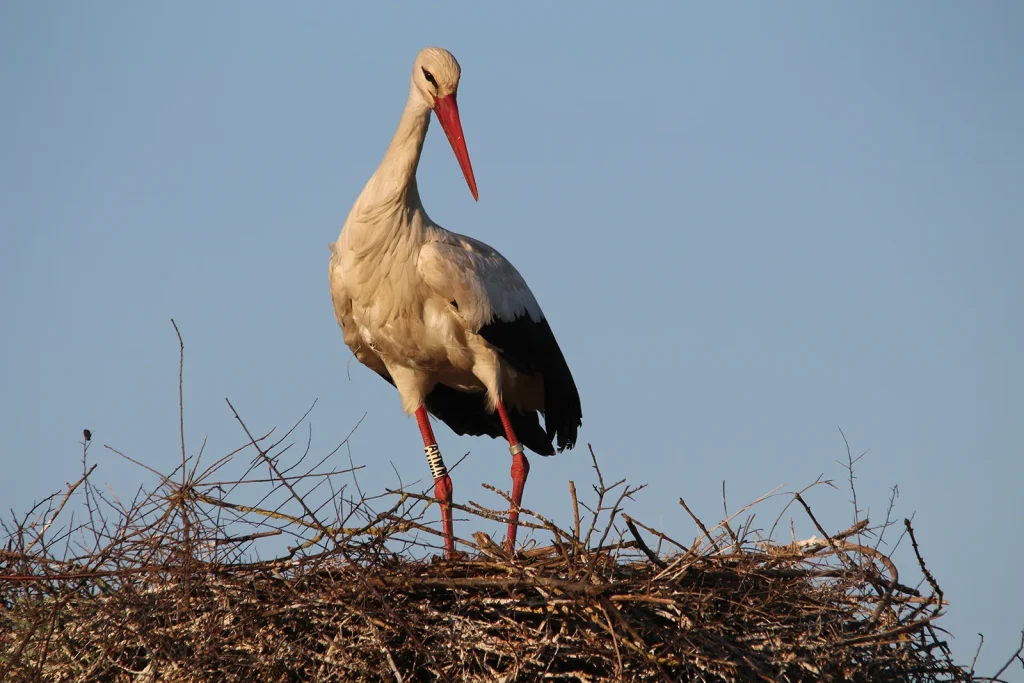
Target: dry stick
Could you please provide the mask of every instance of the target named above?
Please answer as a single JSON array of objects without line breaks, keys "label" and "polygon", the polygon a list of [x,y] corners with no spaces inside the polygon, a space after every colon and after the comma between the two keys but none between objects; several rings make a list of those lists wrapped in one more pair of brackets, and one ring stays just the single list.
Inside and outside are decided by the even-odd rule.
[{"label": "dry stick", "polygon": [[[452,502],[450,505],[453,510],[457,510],[497,522],[507,524],[509,520],[507,515],[508,511],[502,511],[491,509],[470,500],[464,505]],[[434,497],[429,495],[386,489],[389,493],[406,495],[410,498],[423,501],[428,503],[437,501]],[[544,530],[548,527],[543,525],[521,520],[517,526],[533,529]],[[502,495],[506,495],[491,485],[483,484],[481,487]],[[526,516],[536,516],[530,509],[522,508],[521,513]]]},{"label": "dry stick", "polygon": [[[854,550],[874,558],[884,565],[891,575],[888,579],[881,578],[880,582],[884,584],[885,592],[875,609],[863,627],[874,626],[880,619],[882,615],[892,602],[894,593],[898,589],[906,588],[899,584],[897,568],[890,558],[870,547],[842,541],[832,541],[837,544],[841,544],[846,550]],[[877,590],[877,585],[870,576],[865,577]]]},{"label": "dry stick", "polygon": [[988,680],[996,680],[1012,665],[1015,660],[1020,660],[1023,666],[1024,664],[1024,660],[1021,656],[1024,651],[1024,631],[1022,631],[1022,635],[1021,644],[1013,655],[1009,659],[1004,666],[999,669],[994,676]]},{"label": "dry stick", "polygon": [[[8,671],[15,662],[20,660],[23,652],[28,644],[32,639],[42,622],[42,616],[37,616],[33,621],[31,628],[24,635],[15,651],[5,663],[3,669],[0,669],[0,678],[6,680],[6,675]],[[32,577],[40,579],[43,577]]]},{"label": "dry stick", "polygon": [[161,486],[165,485],[170,479],[170,477],[147,465],[126,455],[122,452],[104,443],[104,448],[116,454],[134,464],[147,470],[161,479]]},{"label": "dry stick", "polygon": [[894,508],[896,498],[898,497],[899,493],[898,485],[893,485],[888,503],[885,521],[881,526],[875,546],[876,551],[881,544],[885,533],[891,524],[891,515]]},{"label": "dry stick", "polygon": [[856,524],[859,520],[859,510],[855,486],[854,465],[863,455],[859,456],[855,461],[852,457],[852,454],[849,443],[841,427],[837,426],[844,441],[847,455],[847,462],[846,466],[848,470],[849,483],[852,495],[852,502],[854,509],[854,523]]},{"label": "dry stick", "polygon": [[735,547],[738,551],[740,548],[740,541],[729,525],[728,520],[730,519],[727,507],[726,488],[726,481],[722,480],[722,488],[723,508],[725,520],[723,523],[724,527],[732,540]]},{"label": "dry stick", "polygon": [[0,580],[12,582],[35,583],[41,583],[47,581],[78,581],[85,579],[126,576],[132,574],[168,572],[168,568],[164,565],[144,565],[137,567],[126,567],[109,570],[58,573],[45,575],[25,574],[0,575]]},{"label": "dry stick", "polygon": [[[622,492],[612,507],[609,515],[609,519],[598,545],[603,546],[609,534],[614,527],[615,516],[621,511],[621,504],[624,499],[641,490],[647,486],[643,485],[632,489],[627,486],[624,487]],[[625,482],[624,478],[611,487],[613,488]]]},{"label": "dry stick", "polygon": [[911,632],[922,628],[936,618],[935,613],[918,621],[908,623],[884,632],[872,634],[867,634],[846,639],[833,644],[828,644],[827,647],[834,649],[856,645],[878,644],[893,637]]},{"label": "dry stick", "polygon": [[[705,538],[714,546],[717,552],[721,552],[717,543],[711,536],[711,532],[707,531],[703,524],[689,509],[684,500],[680,497],[680,503],[704,531],[704,537],[695,540],[693,548],[686,554],[672,561],[668,567],[660,572],[655,578],[657,580],[663,578],[668,571],[683,563],[695,555],[701,541]],[[747,510],[761,503],[774,495],[782,485],[781,484],[757,499],[745,505],[728,519],[724,520],[715,526],[712,531],[719,529],[733,519]]]},{"label": "dry stick", "polygon": [[[272,445],[268,451],[278,446],[293,433],[312,411],[316,405],[319,399],[314,399],[313,403],[288,431],[276,442]],[[282,474],[286,474],[300,465],[309,454],[312,437],[312,425],[307,423],[307,444],[303,454],[298,460],[289,467],[284,469]],[[363,421],[361,417],[356,427]],[[342,441],[343,445],[347,439]],[[315,465],[310,471],[316,468]]]},{"label": "dry stick", "polygon": [[183,401],[183,381],[184,347],[183,341],[180,331],[173,318],[171,320],[179,342],[179,381],[178,385],[179,401],[179,429],[182,465],[181,495],[178,500],[180,507],[184,538],[182,571],[183,585],[183,601],[186,612],[190,609],[190,582],[191,560],[193,555],[190,522],[186,506],[186,500],[185,495],[188,485],[187,477],[188,473],[184,432]]},{"label": "dry stick", "polygon": [[97,466],[95,463],[75,484],[66,483],[68,489],[60,503],[48,522],[46,522],[41,530],[36,536],[25,548],[23,552],[27,555],[28,551],[32,549],[37,542],[41,540],[43,536],[60,514],[70,497],[74,492],[89,476]]},{"label": "dry stick", "polygon": [[679,542],[668,536],[662,532],[644,524],[635,519],[630,519],[639,527],[656,536],[660,539],[669,542],[685,552],[689,551],[689,547],[683,545]]},{"label": "dry stick", "polygon": [[607,629],[612,637],[612,642],[617,661],[617,668],[616,673],[617,677],[621,679],[624,671],[620,649],[618,643],[618,637],[608,611],[603,603],[600,603],[601,610],[605,617],[607,624]]},{"label": "dry stick", "polygon": [[195,477],[197,473],[207,446],[209,436],[205,435],[203,440],[195,457],[195,460],[191,469],[188,473],[187,481],[195,483]]},{"label": "dry stick", "polygon": [[[425,656],[432,661],[436,661],[434,654],[430,649],[426,648],[407,623],[399,618],[385,600],[378,587],[380,581],[378,577],[378,583],[374,583],[366,580],[366,576],[364,572],[360,572],[358,576],[361,583],[368,592],[372,593],[382,601],[384,608],[391,617],[396,620],[399,626],[411,643],[413,643],[420,654]],[[450,680],[447,674],[440,670],[433,671],[438,677],[445,681]],[[402,491],[402,499],[392,508],[392,512],[396,510],[403,504],[406,499],[406,495]]]},{"label": "dry stick", "polygon": [[43,668],[47,654],[48,654],[52,637],[55,629],[58,616],[72,594],[68,594],[54,605],[48,631],[39,658],[34,678],[39,678]]},{"label": "dry stick", "polygon": [[845,554],[841,552],[836,542],[824,529],[813,514],[810,507],[799,493],[795,493],[794,497],[803,507],[806,513],[815,526],[835,552],[838,558],[850,567],[852,562]]},{"label": "dry stick", "polygon": [[[882,599],[862,627],[866,628],[874,626],[891,603],[894,589],[894,584],[898,583],[898,574],[895,566],[890,559],[879,552],[867,547],[836,540],[827,534],[814,515],[809,506],[800,494],[795,494],[795,497],[801,504],[819,532],[823,535],[842,562],[852,569],[857,568],[839,546],[842,544],[844,548],[854,548],[877,559],[885,565],[891,574],[890,580],[884,582],[884,593]],[[871,577],[865,573],[865,579],[875,584]]]},{"label": "dry stick", "polygon": [[[83,494],[86,510],[88,514],[89,522],[85,528],[93,530],[93,542],[98,544],[98,528],[95,522],[95,516],[93,506],[93,497],[91,494],[91,485],[87,480]],[[82,464],[83,474],[86,474],[88,453],[91,442],[94,435],[90,433],[90,439],[87,440],[83,439]]]},{"label": "dry stick", "polygon": [[[201,473],[194,480],[194,485],[199,485],[214,486],[220,484],[217,482],[206,482],[207,478],[231,461],[235,455],[250,447],[251,443],[247,442],[240,446],[234,449],[211,464]],[[269,438],[276,429],[272,428],[263,436],[256,439],[257,443],[261,443]],[[220,482],[232,486],[239,484],[258,480],[251,480],[245,479],[243,474],[243,479],[235,482]],[[230,490],[225,494],[231,494]]]},{"label": "dry stick", "polygon": [[984,643],[984,635],[979,632],[980,641],[973,658],[970,666],[970,670],[973,676],[975,670],[975,666],[981,651],[982,647]]},{"label": "dry stick", "polygon": [[624,513],[622,516],[625,521],[631,533],[636,540],[639,547],[656,566],[663,569],[667,567],[667,563],[661,559],[649,548],[640,535],[632,518]]},{"label": "dry stick", "polygon": [[569,483],[569,489],[573,504],[574,526],[574,538],[578,543],[580,532],[580,522],[579,505],[574,481],[570,480]]},{"label": "dry stick", "polygon": [[[604,543],[614,525],[615,516],[617,512],[621,511],[619,507],[621,503],[631,492],[627,485],[622,493],[613,505],[602,536],[598,543],[598,549],[592,552],[597,555],[604,546]],[[589,566],[586,571],[581,580],[587,583],[591,581],[597,568],[597,562],[593,561],[589,561]],[[605,494],[612,489],[626,480],[621,480],[609,488],[604,487],[602,479],[602,488],[599,497],[602,501]],[[620,543],[615,544],[616,549],[622,545],[620,535]],[[589,531],[587,537],[589,541],[591,533]],[[597,516],[595,513],[594,521],[596,524]],[[601,508],[599,504],[597,511],[599,512]],[[595,469],[596,467],[596,457],[595,459]],[[639,487],[637,490],[644,487]]]},{"label": "dry stick", "polygon": [[[578,540],[571,538],[568,533],[538,513],[521,507],[520,512],[524,515],[533,517],[541,521],[542,525],[520,522],[518,526],[524,526],[528,528],[544,529],[552,532],[554,545],[566,562],[567,566],[571,565],[568,553],[565,548],[562,540],[571,541],[576,554],[580,544]],[[472,501],[468,502],[475,507],[474,513],[489,518],[496,518],[496,521],[508,521],[501,518],[501,514],[508,514],[500,511],[489,510]],[[512,505],[513,501],[507,493],[489,484],[481,484],[482,488],[489,490],[506,499]],[[584,556],[589,563],[589,557],[584,546]],[[518,554],[513,554],[510,559],[515,560]],[[599,552],[602,548],[598,548],[593,552]]]},{"label": "dry stick", "polygon": [[715,531],[719,528],[724,527],[732,521],[748,510],[759,504],[765,500],[774,496],[778,490],[783,485],[779,485],[773,489],[752,502],[748,503],[724,520],[711,529]]},{"label": "dry stick", "polygon": [[385,655],[390,668],[396,679],[397,683],[404,683],[404,680],[395,662],[389,649],[382,644],[380,645]]},{"label": "dry stick", "polygon": [[937,583],[934,577],[928,569],[920,553],[918,545],[910,520],[905,518],[904,522],[906,529],[910,536],[914,552],[920,567],[926,579],[938,598],[936,605],[936,614],[940,610],[943,603],[943,592]]},{"label": "dry stick", "polygon": [[[574,546],[578,543],[565,531],[545,517],[534,511],[519,507],[521,514],[533,517],[541,522],[542,526],[536,528],[542,528],[551,531],[554,537],[553,541],[555,546],[563,556],[568,564],[569,559],[568,555],[564,548],[563,541],[572,541]],[[489,484],[482,484],[481,487],[493,492],[506,499],[511,506],[513,503],[511,496],[505,492]],[[494,513],[501,514],[499,511],[489,511]],[[515,559],[516,554],[513,554],[512,559]]]},{"label": "dry stick", "polygon": [[832,538],[838,540],[844,540],[851,536],[859,534],[869,525],[869,519],[862,519],[845,530],[832,534]]},{"label": "dry stick", "polygon": [[[775,530],[792,503],[794,502],[795,498],[791,498],[782,509],[773,524],[768,533],[768,538],[774,538],[775,534]],[[835,488],[834,484],[829,480],[821,480],[822,475],[821,473],[814,482],[800,490],[798,493],[802,494],[816,486],[823,484]],[[792,529],[792,517],[790,523]]]},{"label": "dry stick", "polygon": [[[191,492],[190,496],[196,500],[218,507],[232,510],[243,513],[253,513],[270,518],[277,519],[302,526],[306,528],[324,532],[332,536],[345,534],[351,537],[364,533],[374,535],[380,534],[380,530],[372,526],[356,527],[324,527],[284,513],[255,507],[232,503],[197,492]],[[280,529],[273,532],[266,532],[266,535],[279,535]]]},{"label": "dry stick", "polygon": [[325,529],[324,525],[320,523],[315,514],[308,506],[302,497],[298,495],[296,491],[288,481],[283,478],[273,461],[262,448],[258,445],[229,399],[225,398],[226,401],[232,411],[234,416],[241,426],[250,440],[251,444],[257,449],[259,455],[287,489],[292,496],[301,506],[320,532],[325,533]]},{"label": "dry stick", "polygon": [[280,529],[275,529],[270,531],[254,533],[238,537],[216,538],[212,541],[215,545],[228,544],[236,544],[243,543],[263,538],[275,536],[279,535],[283,533]]},{"label": "dry stick", "polygon": [[609,611],[623,627],[627,633],[633,640],[624,639],[623,642],[642,655],[650,662],[656,666],[663,680],[670,681],[670,679],[660,664],[649,651],[646,641],[636,632],[617,608],[606,600],[599,599],[599,603],[607,617]]},{"label": "dry stick", "polygon": [[692,511],[687,505],[682,497],[679,498],[679,503],[690,516],[697,525],[703,534],[713,546],[716,552],[722,552],[716,541],[712,538],[710,533],[704,524]]},{"label": "dry stick", "polygon": [[[276,478],[256,478],[252,479],[238,479],[206,482],[202,482],[202,486],[211,488],[229,486],[235,486],[241,484],[272,483],[280,480]],[[351,473],[353,469],[348,468],[341,470],[333,470],[326,472],[308,472],[304,474],[285,476],[284,478],[292,481],[296,481],[311,478],[316,478],[329,477]],[[357,470],[366,468],[363,464],[354,468]]]},{"label": "dry stick", "polygon": [[408,494],[403,493],[398,502],[394,504],[390,510],[379,514],[366,525],[353,531],[345,532],[346,536],[342,541],[347,541],[355,536],[367,533],[374,529],[374,524],[392,517],[397,510],[401,508],[409,498]]},{"label": "dry stick", "polygon": [[[580,537],[581,529],[581,523],[579,509],[579,503],[574,481],[569,480],[569,489],[572,502],[574,524],[573,528],[572,551],[572,556],[574,560],[579,557],[580,553],[581,541]],[[576,562],[567,562],[567,567],[574,568]]]},{"label": "dry stick", "polygon": [[588,450],[591,457],[593,467],[598,478],[599,487],[594,487],[598,495],[597,504],[595,510],[590,510],[592,517],[589,529],[583,542],[583,546],[589,546],[590,540],[593,533],[596,529],[600,512],[602,508],[604,497],[607,493],[609,488],[605,486],[602,473],[599,467],[592,445],[588,443]]}]

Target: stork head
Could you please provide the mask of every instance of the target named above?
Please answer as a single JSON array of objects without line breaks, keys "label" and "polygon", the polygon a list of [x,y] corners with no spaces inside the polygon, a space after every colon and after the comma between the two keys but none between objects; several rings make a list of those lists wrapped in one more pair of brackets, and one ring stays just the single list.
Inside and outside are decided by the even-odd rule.
[{"label": "stork head", "polygon": [[461,72],[460,65],[452,54],[444,49],[436,47],[427,47],[420,51],[416,59],[411,77],[413,88],[422,98],[424,103],[434,111],[451,145],[474,199],[478,199],[478,192],[462,129],[456,98]]}]

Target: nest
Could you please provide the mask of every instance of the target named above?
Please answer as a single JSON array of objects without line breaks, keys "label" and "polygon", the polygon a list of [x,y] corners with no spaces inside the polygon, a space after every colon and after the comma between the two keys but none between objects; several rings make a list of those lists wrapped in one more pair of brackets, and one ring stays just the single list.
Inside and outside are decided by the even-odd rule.
[{"label": "nest", "polygon": [[[6,526],[6,550],[0,551],[0,680],[11,681],[443,681],[621,680],[638,681],[969,681],[973,672],[955,664],[936,624],[943,606],[942,592],[917,556],[927,581],[917,588],[901,584],[895,564],[878,549],[878,535],[890,522],[871,528],[866,520],[831,535],[821,528],[801,493],[788,494],[819,531],[809,540],[780,543],[738,519],[750,506],[710,528],[691,513],[700,535],[684,544],[626,515],[622,508],[638,489],[604,481],[595,458],[596,483],[584,501],[570,482],[573,525],[564,529],[536,512],[523,509],[521,525],[543,541],[511,557],[483,531],[459,542],[465,553],[448,560],[439,555],[440,535],[427,515],[431,497],[406,487],[377,496],[349,495],[354,471],[322,471],[331,454],[298,472],[310,451],[282,471],[286,439],[253,438],[247,429],[245,446],[204,467],[182,449],[182,466],[126,504],[92,484],[85,434],[82,478]],[[454,506],[461,530],[504,521],[506,513],[472,504]],[[241,478],[215,482],[217,474],[246,455],[256,458]],[[279,550],[272,559],[259,559],[267,544]],[[72,498],[80,510],[61,523]]]}]

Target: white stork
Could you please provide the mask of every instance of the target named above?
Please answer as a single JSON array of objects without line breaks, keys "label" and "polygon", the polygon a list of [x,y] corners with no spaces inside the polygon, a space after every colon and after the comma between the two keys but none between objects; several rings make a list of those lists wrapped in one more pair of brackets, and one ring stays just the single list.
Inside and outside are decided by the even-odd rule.
[{"label": "white stork", "polygon": [[358,360],[397,388],[405,412],[416,416],[441,509],[447,555],[454,554],[451,501],[453,488],[429,422],[428,412],[448,425],[455,433],[507,438],[512,456],[512,500],[506,548],[512,554],[523,491],[529,468],[523,446],[543,456],[574,446],[582,419],[579,395],[570,370],[537,301],[519,272],[495,249],[479,241],[444,229],[427,217],[417,189],[416,172],[432,110],[447,136],[474,198],[479,198],[455,99],[462,70],[452,53],[432,46],[419,53],[413,67],[408,100],[384,158],[356,200],[335,243],[331,245],[330,284],[335,313],[345,341]]}]

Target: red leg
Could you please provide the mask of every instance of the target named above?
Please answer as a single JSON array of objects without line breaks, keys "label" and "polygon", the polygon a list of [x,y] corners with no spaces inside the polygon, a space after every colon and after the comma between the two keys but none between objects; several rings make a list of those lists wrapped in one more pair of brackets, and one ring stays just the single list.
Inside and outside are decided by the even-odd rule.
[{"label": "red leg", "polygon": [[421,405],[415,413],[424,443],[425,451],[435,483],[435,497],[440,505],[445,542],[446,554],[451,558],[455,551],[451,503],[453,490],[451,480],[446,469],[429,422],[429,418],[425,406]]},{"label": "red leg", "polygon": [[513,503],[509,512],[509,521],[505,550],[510,554],[514,554],[519,515],[525,483],[530,469],[529,463],[523,452],[523,447],[514,433],[509,417],[502,401],[499,400],[497,404],[498,413],[504,428],[513,458],[511,473],[513,481],[512,495]]}]

